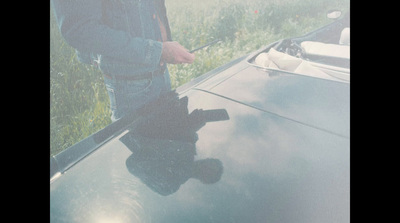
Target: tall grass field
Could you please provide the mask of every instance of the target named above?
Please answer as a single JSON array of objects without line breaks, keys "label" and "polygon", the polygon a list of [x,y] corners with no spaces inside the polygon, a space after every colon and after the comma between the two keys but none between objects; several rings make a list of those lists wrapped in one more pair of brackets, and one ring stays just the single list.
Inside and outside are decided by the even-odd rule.
[{"label": "tall grass field", "polygon": [[[168,65],[173,89],[207,72],[232,60],[249,53],[280,39],[302,35],[331,22],[326,16],[326,12],[331,9],[340,9],[344,14],[350,10],[350,0],[250,0],[246,1],[236,0],[166,0],[166,6],[172,33],[172,38],[190,50],[214,40],[219,39],[223,40],[215,45],[196,52],[196,59],[193,64],[177,65]],[[92,134],[111,123],[109,101],[101,72],[95,68],[78,62],[75,55],[75,51],[63,40],[57,27],[52,9],[50,9],[50,156],[54,155]]]}]

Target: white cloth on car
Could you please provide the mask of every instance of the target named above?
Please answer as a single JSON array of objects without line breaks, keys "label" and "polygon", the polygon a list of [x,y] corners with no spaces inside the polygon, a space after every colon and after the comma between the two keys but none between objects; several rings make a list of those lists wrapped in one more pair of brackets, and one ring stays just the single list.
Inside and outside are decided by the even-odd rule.
[{"label": "white cloth on car", "polygon": [[349,73],[348,69],[343,69],[332,66],[324,65],[319,64],[311,62],[283,53],[271,48],[268,53],[260,53],[255,59],[255,64],[261,67],[268,68],[277,69],[303,75],[321,78],[329,79],[333,79],[332,76],[337,77],[344,79],[349,80]]},{"label": "white cloth on car", "polygon": [[309,41],[303,41],[305,42],[301,42],[301,46],[305,55],[316,56],[326,57],[337,58],[346,59],[350,59],[350,45],[331,44],[319,42]]}]

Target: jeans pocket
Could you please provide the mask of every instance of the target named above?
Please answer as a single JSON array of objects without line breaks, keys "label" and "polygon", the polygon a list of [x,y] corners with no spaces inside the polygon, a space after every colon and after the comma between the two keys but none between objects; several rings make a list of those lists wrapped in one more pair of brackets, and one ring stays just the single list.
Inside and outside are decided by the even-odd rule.
[{"label": "jeans pocket", "polygon": [[113,80],[105,79],[105,83],[107,91],[109,96],[110,102],[110,108],[112,112],[112,119],[116,120],[120,118],[129,112],[139,108],[148,102],[149,94],[151,94],[151,88],[153,83],[153,79],[147,79],[131,81],[117,81]]},{"label": "jeans pocket", "polygon": [[151,79],[146,79],[131,81],[127,81],[124,83],[120,85],[120,92],[128,96],[134,96],[143,93],[147,90],[149,89],[152,84],[152,79],[150,78]]}]

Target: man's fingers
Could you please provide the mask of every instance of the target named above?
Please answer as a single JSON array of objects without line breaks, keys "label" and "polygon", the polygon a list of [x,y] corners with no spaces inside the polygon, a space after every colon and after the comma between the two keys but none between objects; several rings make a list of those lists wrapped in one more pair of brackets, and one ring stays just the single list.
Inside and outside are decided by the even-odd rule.
[{"label": "man's fingers", "polygon": [[162,61],[173,64],[189,63],[193,63],[195,56],[193,53],[189,53],[189,51],[177,42],[164,42],[163,44],[162,57],[161,56]]},{"label": "man's fingers", "polygon": [[188,51],[186,52],[181,54],[180,57],[177,58],[177,61],[180,63],[188,63],[190,64],[194,62],[195,56],[196,55],[189,53]]}]

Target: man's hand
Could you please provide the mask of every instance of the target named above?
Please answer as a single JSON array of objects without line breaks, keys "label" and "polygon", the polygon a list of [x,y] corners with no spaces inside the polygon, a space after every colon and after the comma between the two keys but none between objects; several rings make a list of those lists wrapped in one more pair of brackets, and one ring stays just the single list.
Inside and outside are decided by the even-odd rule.
[{"label": "man's hand", "polygon": [[173,64],[178,64],[187,63],[192,64],[196,56],[192,53],[191,53],[181,45],[177,42],[173,41],[166,41],[168,42],[163,42],[162,50],[161,61],[162,62]]}]

